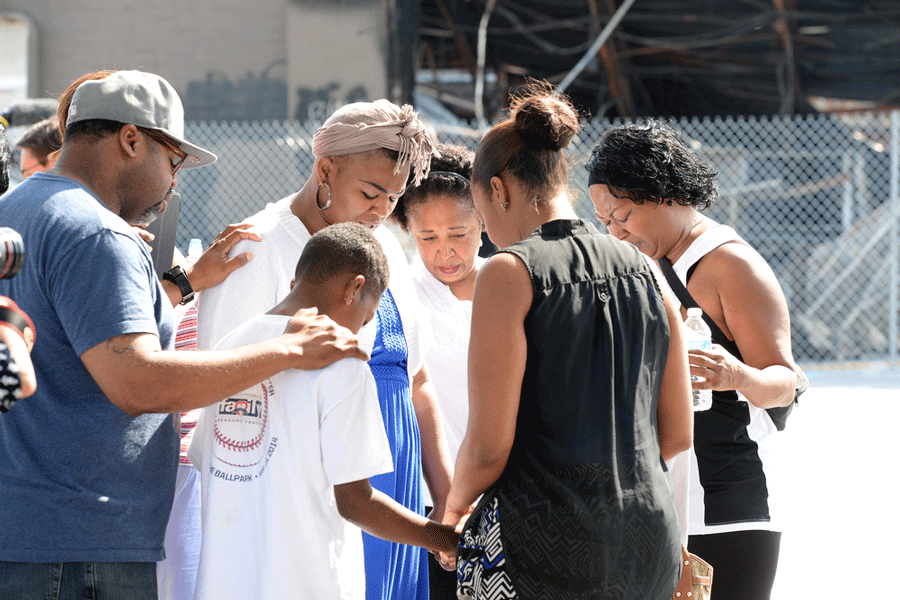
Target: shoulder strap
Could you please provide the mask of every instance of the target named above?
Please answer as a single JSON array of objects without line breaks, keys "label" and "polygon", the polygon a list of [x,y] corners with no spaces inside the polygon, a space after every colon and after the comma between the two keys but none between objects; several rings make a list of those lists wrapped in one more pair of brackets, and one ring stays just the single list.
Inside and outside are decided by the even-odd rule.
[{"label": "shoulder strap", "polygon": [[662,257],[657,261],[671,289],[684,307],[689,308],[699,307],[677,275],[667,257]]},{"label": "shoulder strap", "polygon": [[[698,303],[695,301],[677,275],[667,257],[662,257],[657,261],[669,285],[681,303],[686,308],[700,308]],[[728,344],[729,340],[714,321],[703,311],[703,318],[710,328],[712,335],[714,341],[723,345]]]}]

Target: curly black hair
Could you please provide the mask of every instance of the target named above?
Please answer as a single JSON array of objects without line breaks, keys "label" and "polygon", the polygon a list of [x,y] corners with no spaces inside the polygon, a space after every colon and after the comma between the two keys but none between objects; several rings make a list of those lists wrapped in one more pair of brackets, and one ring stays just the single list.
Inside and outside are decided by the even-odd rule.
[{"label": "curly black hair", "polygon": [[680,140],[678,132],[662,121],[650,120],[644,122],[613,127],[607,130],[593,149],[585,166],[589,173],[589,184],[606,184],[613,195],[620,198],[627,197],[636,204],[653,203],[657,204],[672,203],[703,209],[708,208],[718,195],[717,172],[713,166],[703,161]]},{"label": "curly black hair", "polygon": [[423,204],[438,195],[454,198],[460,206],[473,213],[475,208],[471,193],[470,180],[474,153],[465,147],[441,143],[437,148],[437,153],[432,155],[429,175],[417,186],[409,185],[404,193],[399,199],[391,217],[405,232],[409,232],[409,212],[413,207]]}]

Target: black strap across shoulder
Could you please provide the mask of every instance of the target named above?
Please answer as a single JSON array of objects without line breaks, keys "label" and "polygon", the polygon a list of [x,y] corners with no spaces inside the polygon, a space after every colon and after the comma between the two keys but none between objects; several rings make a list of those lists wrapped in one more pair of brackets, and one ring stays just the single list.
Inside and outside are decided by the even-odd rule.
[{"label": "black strap across shoulder", "polygon": [[[673,292],[685,308],[699,307],[677,275],[667,257],[662,257],[657,261],[667,281]],[[789,406],[766,409],[778,431],[784,430],[787,418],[800,396],[808,387],[808,380],[802,370],[798,375],[798,381],[795,391],[795,400]],[[725,347],[735,355],[736,345],[728,339],[721,330],[708,316],[704,310],[703,319],[711,329],[713,341]],[[742,360],[738,351],[736,357]],[[731,343],[724,343],[720,340]],[[728,347],[732,345],[733,349]]]},{"label": "black strap across shoulder", "polygon": [[[681,303],[686,308],[700,308],[676,274],[670,262],[666,257],[662,257],[657,261],[669,285]],[[710,328],[712,335],[712,339],[723,345],[719,340],[723,340],[728,341],[727,337],[710,317],[709,317],[704,310],[703,315],[704,320]]]}]

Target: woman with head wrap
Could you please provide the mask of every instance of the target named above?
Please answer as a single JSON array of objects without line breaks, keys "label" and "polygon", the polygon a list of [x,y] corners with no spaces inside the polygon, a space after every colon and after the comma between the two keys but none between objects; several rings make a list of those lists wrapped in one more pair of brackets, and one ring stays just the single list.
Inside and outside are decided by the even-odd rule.
[{"label": "woman with head wrap", "polygon": [[[378,309],[376,319],[360,332],[360,345],[371,352],[370,366],[376,379],[381,407],[394,461],[394,472],[372,478],[372,485],[413,511],[423,512],[422,472],[435,500],[436,520],[441,518],[453,468],[444,442],[439,415],[419,344],[418,305],[407,269],[407,261],[396,239],[382,224],[408,185],[417,185],[428,172],[433,142],[412,108],[380,100],[346,105],[335,112],[316,133],[313,140],[314,168],[301,190],[273,204],[246,220],[262,238],[261,242],[240,242],[231,253],[252,252],[252,261],[220,285],[203,292],[199,300],[198,331],[199,348],[212,348],[226,333],[255,315],[265,312],[287,295],[299,255],[311,235],[333,223],[357,222],[373,229],[390,262],[390,284]],[[427,599],[427,553],[418,548],[395,544],[364,535],[367,599]],[[205,521],[223,516],[206,514]]]}]

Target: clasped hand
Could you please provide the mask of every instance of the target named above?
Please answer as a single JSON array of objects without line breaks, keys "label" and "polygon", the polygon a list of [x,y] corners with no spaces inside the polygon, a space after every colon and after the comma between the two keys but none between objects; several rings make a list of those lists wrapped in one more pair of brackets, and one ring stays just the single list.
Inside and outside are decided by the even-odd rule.
[{"label": "clasped hand", "polygon": [[[461,535],[462,530],[468,518],[476,507],[474,503],[464,512],[455,511],[449,508],[445,510],[441,524],[453,526],[458,536]],[[449,571],[454,571],[456,568],[456,552],[454,548],[454,552],[440,552],[436,553],[435,558],[443,569]]]}]

